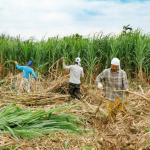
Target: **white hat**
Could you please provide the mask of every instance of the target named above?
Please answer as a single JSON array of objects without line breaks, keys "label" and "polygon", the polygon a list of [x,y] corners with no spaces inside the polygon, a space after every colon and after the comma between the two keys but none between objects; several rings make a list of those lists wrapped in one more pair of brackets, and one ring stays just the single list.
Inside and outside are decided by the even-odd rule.
[{"label": "white hat", "polygon": [[81,64],[80,63],[81,61],[79,57],[77,57],[76,59],[75,57],[75,62],[78,63],[79,67]]},{"label": "white hat", "polygon": [[118,58],[114,58],[111,60],[111,64],[116,65],[118,65],[120,69],[120,60]]}]

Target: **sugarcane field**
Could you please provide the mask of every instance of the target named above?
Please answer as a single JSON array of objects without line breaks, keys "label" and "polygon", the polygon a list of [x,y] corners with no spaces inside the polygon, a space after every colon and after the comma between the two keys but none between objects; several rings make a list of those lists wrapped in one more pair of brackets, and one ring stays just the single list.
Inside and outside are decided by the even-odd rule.
[{"label": "sugarcane field", "polygon": [[76,34],[61,38],[58,36],[37,41],[32,38],[23,41],[20,37],[13,37],[3,34],[0,35],[0,149],[3,150],[150,150],[150,34],[143,33],[140,29],[127,31],[123,31],[118,35],[105,35],[101,32],[91,37],[86,37]]}]

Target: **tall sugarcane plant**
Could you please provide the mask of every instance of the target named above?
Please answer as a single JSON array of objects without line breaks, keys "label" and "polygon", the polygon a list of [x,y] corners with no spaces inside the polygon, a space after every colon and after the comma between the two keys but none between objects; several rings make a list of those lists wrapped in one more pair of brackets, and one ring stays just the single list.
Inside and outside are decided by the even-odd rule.
[{"label": "tall sugarcane plant", "polygon": [[137,67],[137,68],[139,80],[142,81],[143,79],[143,73],[141,73],[145,70],[146,72],[146,67],[149,63],[148,64],[150,57],[150,49],[149,45],[150,39],[145,35],[143,35],[139,36],[139,31],[137,31],[136,39],[135,43],[134,56],[134,63],[139,65]]},{"label": "tall sugarcane plant", "polygon": [[[86,76],[85,81],[90,84],[94,82],[95,76],[99,73],[104,69],[110,67],[110,62],[113,57],[118,57],[121,62],[121,68],[127,72],[129,78],[133,78],[132,77],[133,72],[137,74],[140,72],[144,72],[148,78],[150,68],[149,63],[150,39],[150,35],[143,33],[140,29],[134,30],[130,30],[129,25],[124,27],[123,31],[120,34],[116,35],[109,34],[105,35],[101,32],[99,34],[95,34],[93,37],[87,36],[88,37],[83,37],[77,34],[61,38],[59,36],[48,38],[48,40],[41,39],[41,41],[37,41],[32,38],[27,40],[23,40],[18,36],[17,38],[13,38],[9,36],[3,35],[0,36],[0,55],[3,54],[3,61],[5,62],[9,60],[16,60],[22,65],[26,65],[29,60],[33,60],[33,66],[35,70],[45,74],[50,66],[62,57],[66,57],[74,63],[76,57],[81,57],[81,64],[84,69]],[[8,71],[11,66],[9,62],[5,67],[6,67]],[[66,62],[68,66],[70,64]],[[59,66],[62,67],[62,65]]]}]

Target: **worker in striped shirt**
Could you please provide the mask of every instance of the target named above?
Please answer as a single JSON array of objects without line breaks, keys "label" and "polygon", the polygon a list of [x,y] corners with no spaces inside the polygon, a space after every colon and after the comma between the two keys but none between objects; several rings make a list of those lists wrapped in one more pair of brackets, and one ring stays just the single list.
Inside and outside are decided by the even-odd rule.
[{"label": "worker in striped shirt", "polygon": [[117,58],[113,58],[111,61],[111,68],[106,69],[104,70],[97,76],[96,81],[97,84],[99,89],[103,89],[102,81],[104,82],[104,86],[105,96],[108,101],[108,107],[107,105],[108,114],[108,118],[110,122],[114,122],[115,121],[118,110],[119,109],[123,117],[126,113],[126,110],[123,102],[125,98],[125,93],[122,91],[118,91],[121,90],[128,90],[128,82],[127,77],[125,71],[121,70],[120,67],[120,60]]}]

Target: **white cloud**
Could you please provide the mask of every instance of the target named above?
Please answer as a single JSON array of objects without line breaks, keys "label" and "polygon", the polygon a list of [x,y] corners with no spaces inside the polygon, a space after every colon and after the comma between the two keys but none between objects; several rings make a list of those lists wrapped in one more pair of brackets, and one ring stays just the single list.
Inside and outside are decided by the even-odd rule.
[{"label": "white cloud", "polygon": [[91,33],[98,32],[102,31],[107,34],[112,32],[114,33],[118,33],[122,31],[122,26],[130,24],[133,29],[137,29],[139,27],[146,32],[150,32],[149,23],[150,25],[150,12],[149,10],[150,2],[146,1],[142,3],[138,2],[122,3],[118,1],[102,1],[70,0],[35,0],[6,0],[4,1],[0,0],[0,33],[5,32],[13,36],[21,35],[21,37],[30,38],[28,37],[34,36],[40,40],[45,34],[48,37],[60,35],[61,37],[77,33],[83,35],[87,35]]}]

